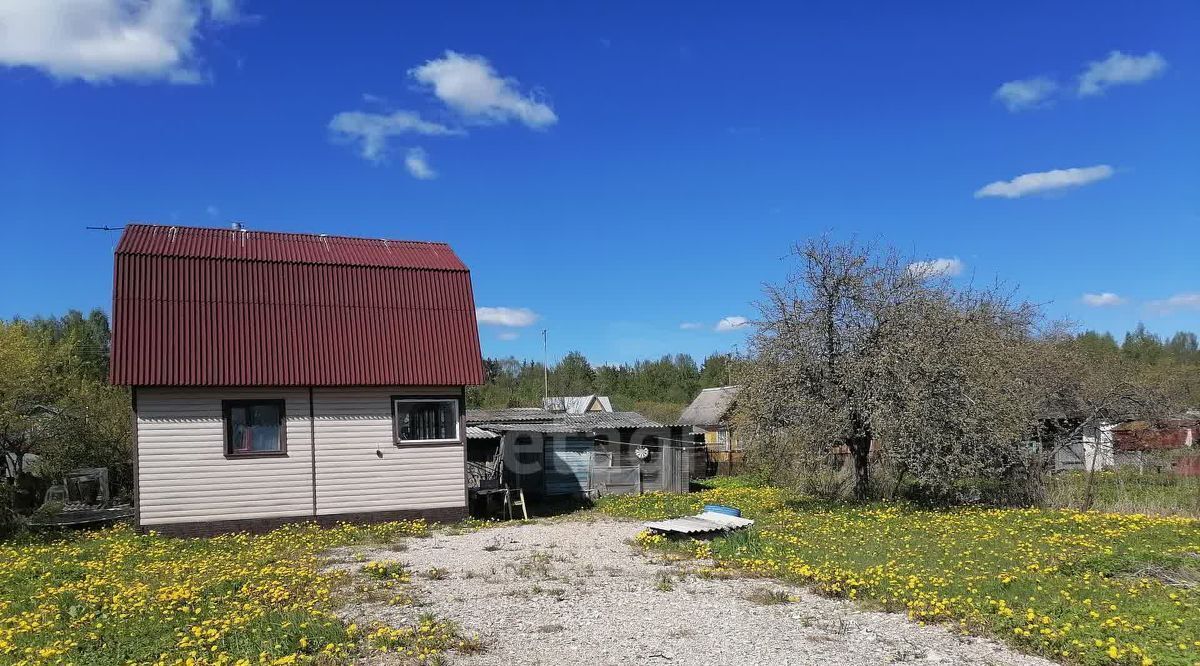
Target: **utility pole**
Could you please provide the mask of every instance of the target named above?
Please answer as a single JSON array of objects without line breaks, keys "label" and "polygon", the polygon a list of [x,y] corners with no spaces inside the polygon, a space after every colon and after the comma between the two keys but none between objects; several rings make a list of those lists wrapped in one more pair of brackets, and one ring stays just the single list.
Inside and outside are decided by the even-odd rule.
[{"label": "utility pole", "polygon": [[543,329],[542,331],[544,351],[544,359],[543,363],[544,377],[544,403],[548,396],[548,329]]}]

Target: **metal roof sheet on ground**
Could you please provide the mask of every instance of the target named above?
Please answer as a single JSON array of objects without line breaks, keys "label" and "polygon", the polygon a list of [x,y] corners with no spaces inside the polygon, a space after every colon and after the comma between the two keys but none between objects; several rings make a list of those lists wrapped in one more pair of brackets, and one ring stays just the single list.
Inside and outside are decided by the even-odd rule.
[{"label": "metal roof sheet on ground", "polygon": [[478,440],[485,439],[493,439],[501,437],[500,434],[472,425],[468,425],[466,431],[467,439],[474,439]]},{"label": "metal roof sheet on ground", "polygon": [[690,534],[741,529],[753,524],[753,520],[721,513],[705,511],[694,516],[674,518],[661,521],[645,522],[644,527],[658,531]]},{"label": "metal roof sheet on ground", "polygon": [[120,385],[151,386],[348,386],[473,385],[483,381],[470,273],[447,244],[267,232],[128,224],[115,252],[111,382]]}]

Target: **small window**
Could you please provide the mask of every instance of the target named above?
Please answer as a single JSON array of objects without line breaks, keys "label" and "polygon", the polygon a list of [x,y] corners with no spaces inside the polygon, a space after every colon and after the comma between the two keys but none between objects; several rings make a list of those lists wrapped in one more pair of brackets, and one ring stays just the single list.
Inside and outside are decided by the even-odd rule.
[{"label": "small window", "polygon": [[226,443],[226,455],[232,457],[246,457],[280,455],[286,455],[285,411],[283,400],[229,400],[222,403]]},{"label": "small window", "polygon": [[394,399],[393,403],[395,444],[447,443],[459,443],[458,400],[454,398],[442,399]]}]

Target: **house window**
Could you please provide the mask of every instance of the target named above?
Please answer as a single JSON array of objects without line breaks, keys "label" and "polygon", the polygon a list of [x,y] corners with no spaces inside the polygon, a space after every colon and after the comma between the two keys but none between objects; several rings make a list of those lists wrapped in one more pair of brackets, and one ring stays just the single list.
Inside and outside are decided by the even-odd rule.
[{"label": "house window", "polygon": [[731,450],[730,443],[730,434],[728,430],[722,428],[715,430],[711,430],[706,433],[706,442],[711,450],[719,452],[728,452]]},{"label": "house window", "polygon": [[412,399],[393,398],[394,431],[396,444],[459,443],[459,407],[457,398]]},{"label": "house window", "polygon": [[232,457],[280,456],[286,454],[285,409],[284,400],[228,400],[222,402],[226,455]]}]

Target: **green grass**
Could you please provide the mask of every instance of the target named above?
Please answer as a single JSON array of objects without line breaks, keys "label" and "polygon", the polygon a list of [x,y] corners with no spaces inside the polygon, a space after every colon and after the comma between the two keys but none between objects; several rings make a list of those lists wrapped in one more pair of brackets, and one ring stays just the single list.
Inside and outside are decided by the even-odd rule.
[{"label": "green grass", "polygon": [[[602,500],[599,509],[611,515],[647,519],[690,513],[711,502],[733,505],[758,521],[755,527],[689,550],[712,555],[720,571],[773,577],[808,584],[823,594],[854,599],[871,608],[907,613],[914,621],[943,623],[960,632],[997,636],[1024,650],[1068,663],[1196,665],[1200,657],[1200,523],[1184,518],[1060,510],[971,508],[944,511],[924,510],[900,504],[844,505],[808,501],[774,488],[723,487],[687,496],[646,495]],[[680,544],[645,538],[641,544],[687,552]]]},{"label": "green grass", "polygon": [[137,534],[127,526],[19,543],[0,543],[0,664],[70,664],[94,666],[159,663],[244,664],[348,664],[370,649],[402,653],[406,663],[435,662],[444,650],[468,645],[451,624],[429,620],[413,626],[390,627],[375,625],[361,629],[344,623],[334,612],[356,580],[389,588],[408,580],[409,571],[391,563],[370,564],[358,575],[326,569],[325,550],[343,545],[396,543],[398,539],[426,535],[426,525],[420,521],[323,529],[310,525],[289,526],[260,536],[240,534],[208,539],[176,539]]},{"label": "green grass", "polygon": [[[1155,515],[1175,515],[1200,518],[1200,477],[1183,477],[1170,474],[1146,472],[1141,473],[1134,469],[1127,468],[1096,473],[1092,508],[1103,511],[1126,513],[1143,513]],[[1048,500],[1052,505],[1064,508],[1077,508],[1082,507],[1086,492],[1086,473],[1074,472],[1057,475],[1047,481]]]},{"label": "green grass", "polygon": [[722,476],[715,476],[699,481],[694,484],[701,489],[736,488],[760,488],[770,486],[769,481],[764,477],[752,474],[743,474],[745,475]]}]

